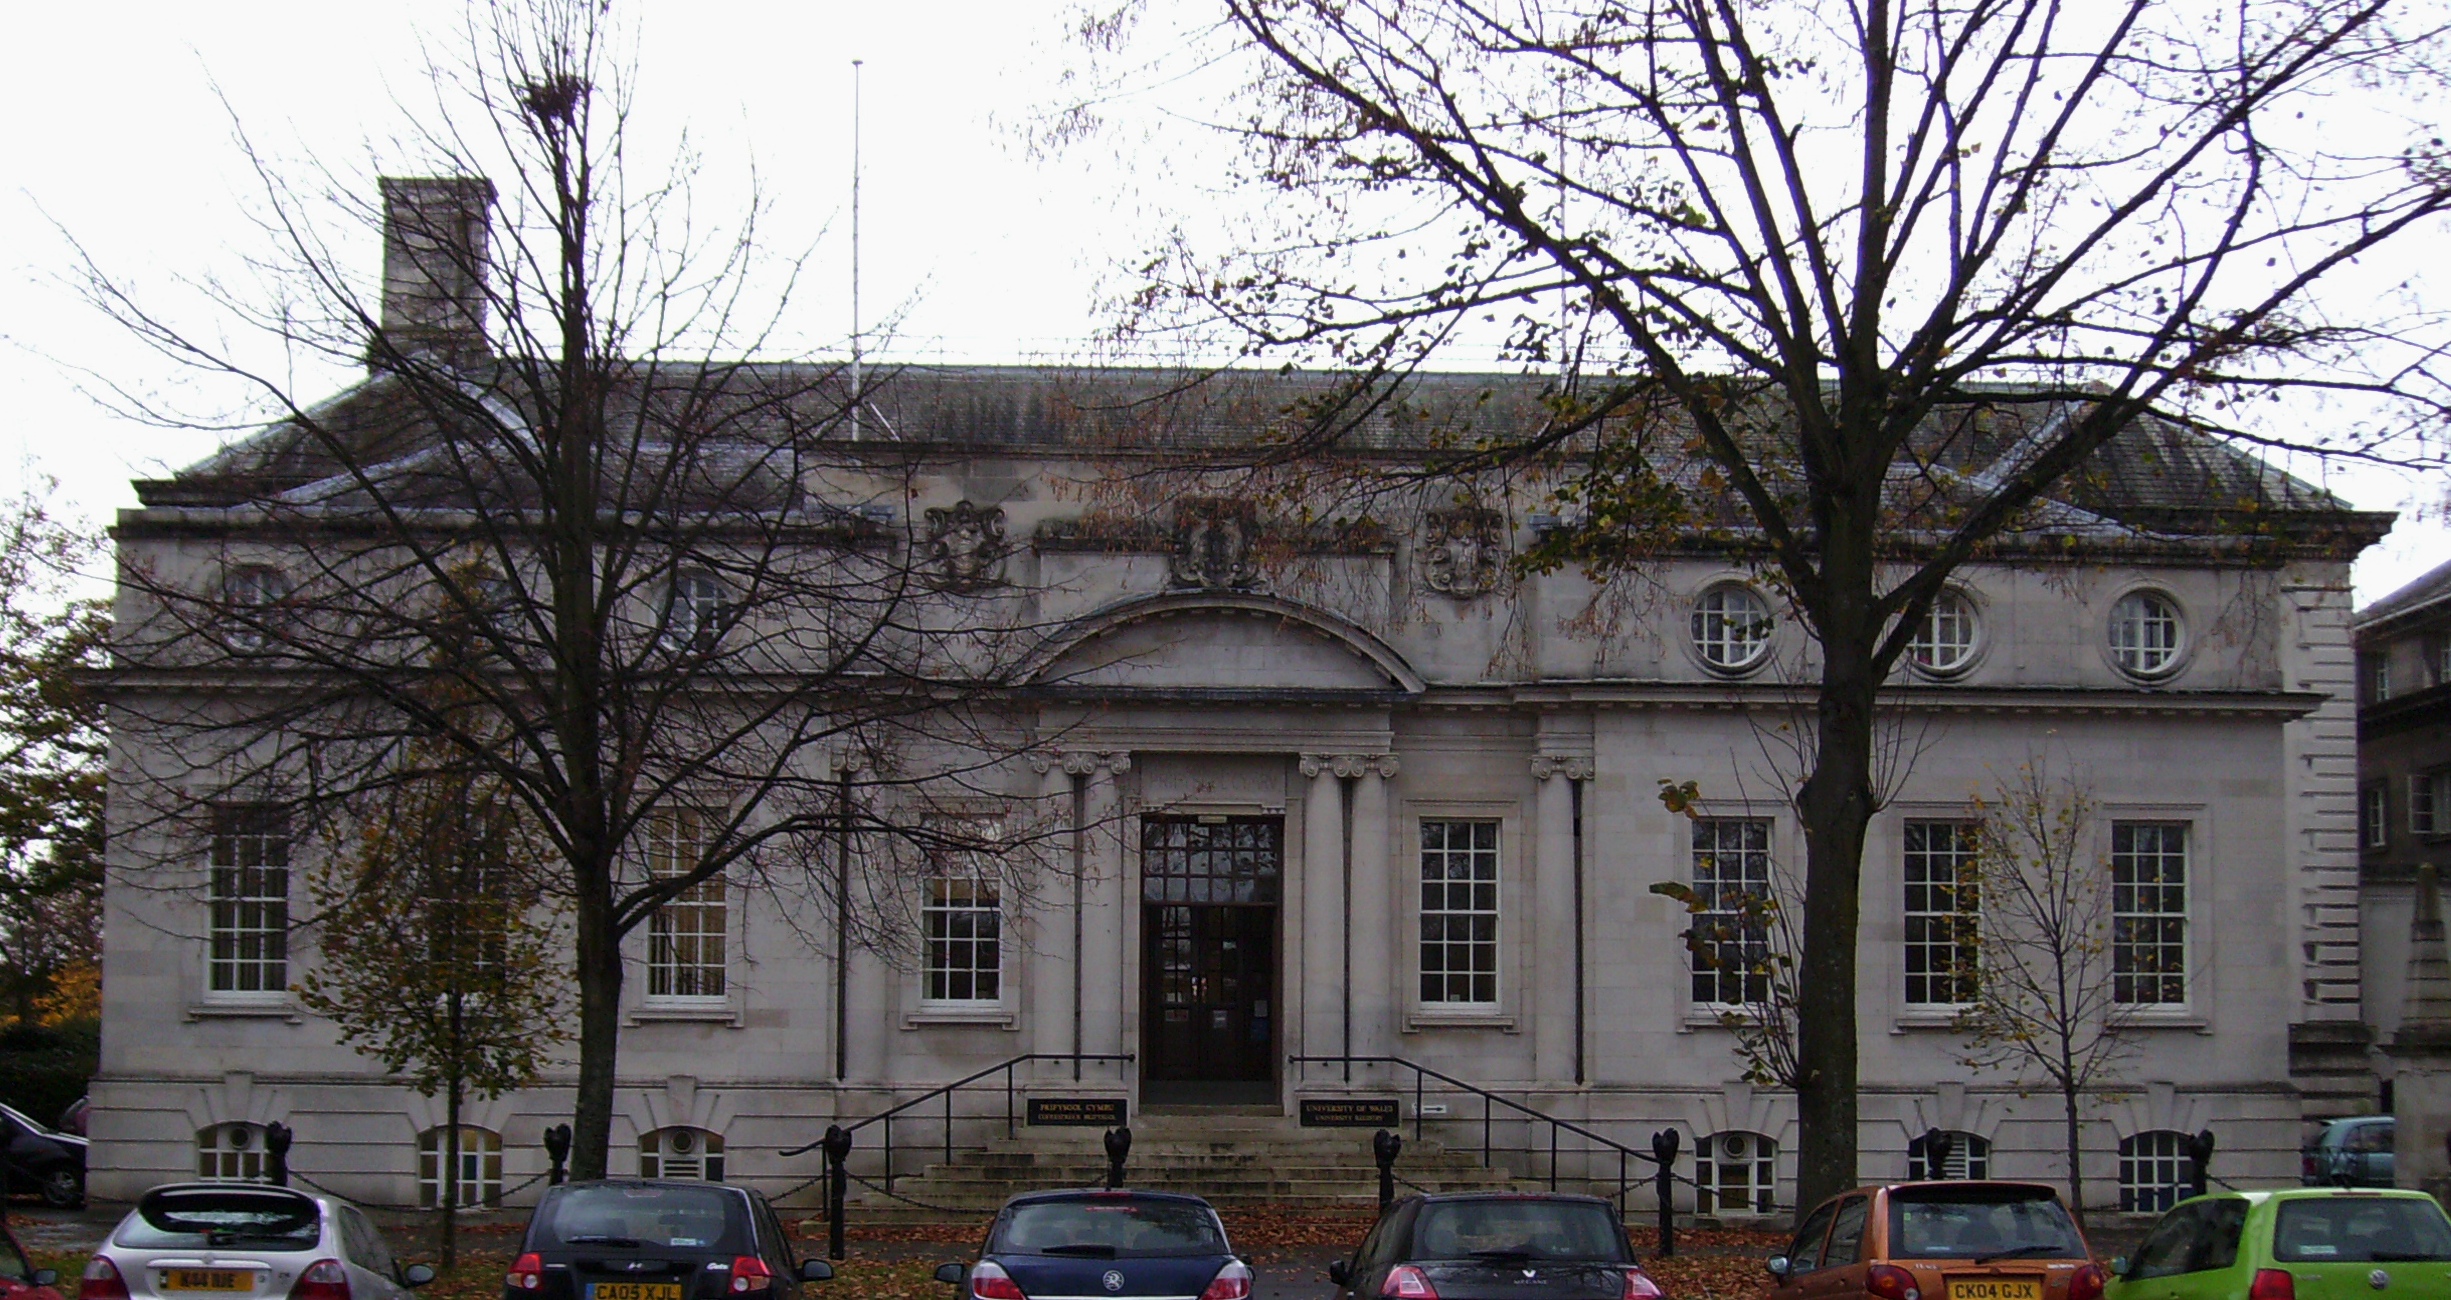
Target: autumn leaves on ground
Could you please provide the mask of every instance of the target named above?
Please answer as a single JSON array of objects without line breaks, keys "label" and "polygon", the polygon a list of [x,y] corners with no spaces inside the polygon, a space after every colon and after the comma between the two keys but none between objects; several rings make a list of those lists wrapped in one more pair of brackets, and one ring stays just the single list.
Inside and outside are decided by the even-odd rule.
[{"label": "autumn leaves on ground", "polygon": [[[838,1267],[837,1280],[812,1288],[812,1300],[951,1300],[951,1289],[932,1278],[941,1262],[970,1259],[983,1233],[985,1224],[858,1228],[850,1230],[850,1258]],[[1753,1300],[1767,1289],[1760,1261],[1784,1241],[1772,1233],[1730,1230],[1680,1231],[1676,1257],[1655,1259],[1653,1232],[1637,1228],[1633,1235],[1637,1254],[1673,1300]],[[1325,1261],[1355,1245],[1369,1226],[1370,1216],[1230,1211],[1222,1212],[1235,1249],[1265,1274],[1293,1268],[1317,1280]],[[459,1265],[418,1293],[420,1300],[497,1300],[519,1226],[514,1223],[464,1226]],[[429,1234],[404,1223],[385,1229],[399,1254],[408,1259],[430,1260]],[[86,1257],[40,1253],[39,1264],[60,1269],[63,1294],[71,1296]],[[823,1251],[824,1223],[810,1220],[793,1224],[797,1247],[806,1254]]]}]

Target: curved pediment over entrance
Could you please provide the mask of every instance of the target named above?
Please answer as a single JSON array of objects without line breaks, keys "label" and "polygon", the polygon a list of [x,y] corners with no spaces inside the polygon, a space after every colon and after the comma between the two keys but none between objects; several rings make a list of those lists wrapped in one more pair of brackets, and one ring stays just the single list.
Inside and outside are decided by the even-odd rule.
[{"label": "curved pediment over entrance", "polygon": [[1420,693],[1424,680],[1391,648],[1368,631],[1331,613],[1271,596],[1202,592],[1163,595],[1127,601],[1079,619],[1051,638],[1030,681],[1043,687],[1162,692]]}]

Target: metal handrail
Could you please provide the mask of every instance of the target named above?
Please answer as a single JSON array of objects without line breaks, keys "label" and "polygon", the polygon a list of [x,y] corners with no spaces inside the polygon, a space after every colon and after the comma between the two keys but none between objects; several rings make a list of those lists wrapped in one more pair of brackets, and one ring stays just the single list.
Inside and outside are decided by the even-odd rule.
[{"label": "metal handrail", "polygon": [[[1558,1182],[1559,1133],[1570,1133],[1619,1154],[1617,1204],[1620,1215],[1628,1210],[1633,1181],[1629,1175],[1629,1157],[1651,1163],[1662,1188],[1660,1225],[1662,1253],[1673,1253],[1672,1206],[1667,1195],[1669,1181],[1674,1178],[1673,1159],[1626,1145],[1605,1135],[1406,1058],[1388,1055],[1289,1055],[1288,1064],[1391,1065],[1414,1071],[1415,1141],[1422,1141],[1427,1123],[1421,1107],[1428,1079],[1482,1099],[1482,1155],[1484,1168],[1494,1168],[1494,1145],[1491,1132],[1493,1106],[1503,1106],[1525,1119],[1549,1124],[1548,1186],[1554,1192]],[[1534,1149],[1528,1146],[1523,1149],[1528,1156]]]},{"label": "metal handrail", "polygon": [[[1030,1053],[1022,1054],[927,1091],[911,1099],[841,1128],[847,1136],[879,1122],[884,1123],[882,1148],[884,1188],[890,1193],[895,1179],[893,1127],[894,1119],[931,1101],[942,1098],[943,1154],[949,1164],[954,1152],[953,1132],[956,1119],[953,1101],[955,1093],[1001,1071],[1004,1076],[1005,1116],[1008,1140],[1017,1135],[1015,1068],[1036,1061],[1132,1063],[1137,1058],[1131,1053]],[[821,1147],[823,1139],[778,1153],[785,1157],[796,1156]]]}]

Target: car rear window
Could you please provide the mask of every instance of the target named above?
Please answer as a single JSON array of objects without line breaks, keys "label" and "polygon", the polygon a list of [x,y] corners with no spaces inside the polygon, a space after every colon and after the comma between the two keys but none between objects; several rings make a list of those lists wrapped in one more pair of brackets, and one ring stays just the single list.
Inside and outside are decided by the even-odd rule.
[{"label": "car rear window", "polygon": [[676,1249],[706,1248],[720,1252],[746,1252],[749,1233],[740,1198],[717,1188],[646,1185],[596,1184],[563,1188],[539,1210],[528,1237],[529,1249],[545,1249],[559,1246]]},{"label": "car rear window", "polygon": [[1469,1200],[1425,1203],[1414,1224],[1412,1257],[1424,1259],[1546,1259],[1626,1262],[1623,1239],[1606,1207],[1593,1203],[1528,1200]]},{"label": "car rear window", "polygon": [[1030,1202],[1014,1206],[999,1222],[990,1253],[1077,1255],[1092,1257],[1214,1255],[1229,1252],[1213,1214],[1203,1204],[1165,1199],[1120,1196]]},{"label": "car rear window", "polygon": [[1938,1186],[1901,1189],[1890,1194],[1890,1255],[1903,1258],[1967,1259],[2009,1256],[2032,1258],[2081,1257],[2087,1252],[2068,1213],[2047,1188]]},{"label": "car rear window", "polygon": [[243,1244],[269,1248],[304,1250],[314,1248],[322,1236],[321,1208],[314,1200],[290,1190],[235,1187],[166,1189],[147,1194],[114,1234],[115,1244],[134,1249],[181,1249]]},{"label": "car rear window", "polygon": [[2274,1229],[2274,1256],[2279,1262],[2296,1263],[2427,1261],[2451,1260],[2451,1224],[2435,1201],[2410,1197],[2348,1197],[2289,1199],[2279,1204]]}]

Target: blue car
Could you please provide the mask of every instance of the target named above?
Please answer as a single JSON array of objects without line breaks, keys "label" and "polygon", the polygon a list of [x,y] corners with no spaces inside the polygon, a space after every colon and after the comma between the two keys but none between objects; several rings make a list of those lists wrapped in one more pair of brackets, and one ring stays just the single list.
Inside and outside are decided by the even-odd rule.
[{"label": "blue car", "polygon": [[1126,1190],[1035,1192],[1014,1197],[1004,1204],[991,1226],[979,1259],[967,1267],[947,1263],[936,1272],[938,1280],[963,1288],[963,1300],[1129,1300],[1134,1297],[1197,1297],[1201,1300],[1249,1300],[1253,1271],[1233,1254],[1218,1216],[1205,1200],[1191,1195]]}]

